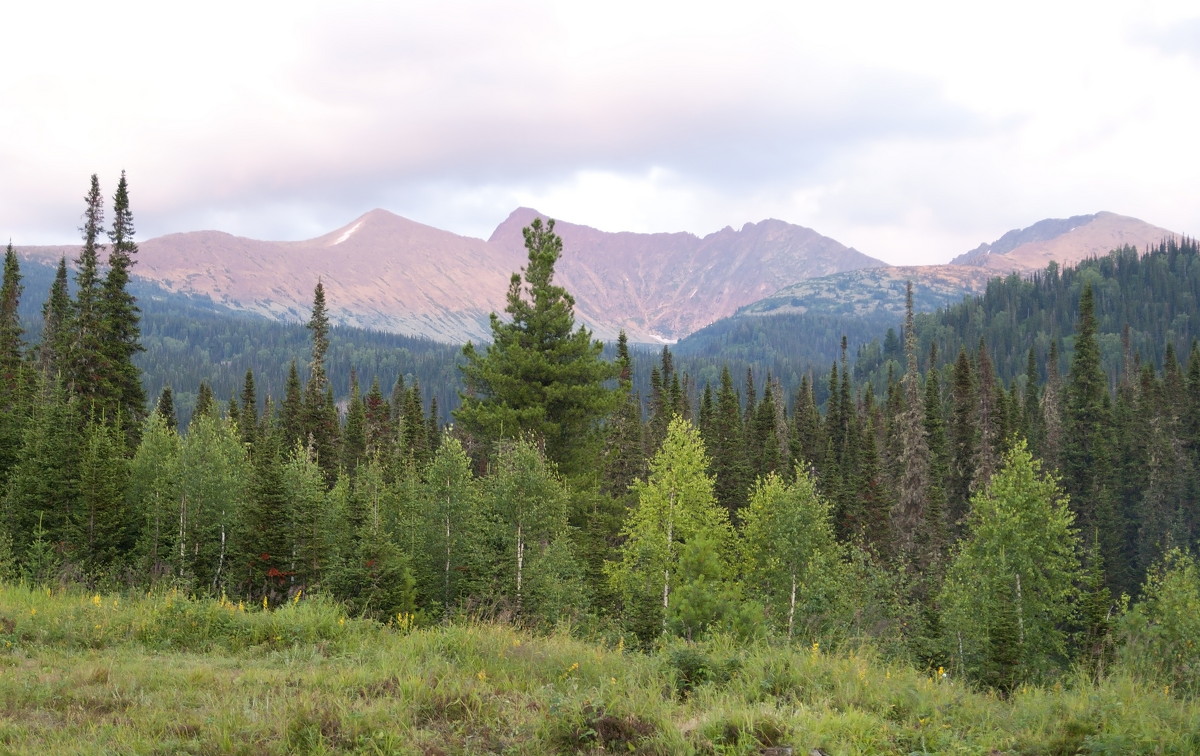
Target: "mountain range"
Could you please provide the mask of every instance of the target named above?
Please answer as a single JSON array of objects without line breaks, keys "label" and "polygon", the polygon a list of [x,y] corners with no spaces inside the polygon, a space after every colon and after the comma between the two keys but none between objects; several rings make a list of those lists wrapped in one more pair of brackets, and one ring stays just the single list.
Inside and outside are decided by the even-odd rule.
[{"label": "mountain range", "polygon": [[[992,275],[1041,269],[1052,259],[1066,265],[1126,244],[1144,248],[1177,234],[1133,218],[1105,212],[1059,220],[1045,220],[967,252],[944,266],[894,267],[804,227],[770,219],[699,237],[689,233],[612,233],[559,220],[554,229],[563,239],[564,253],[556,269],[556,280],[575,296],[577,317],[601,339],[611,340],[623,329],[634,343],[670,343],[737,312],[744,316],[807,311],[844,312],[903,309],[903,281],[913,280],[921,307],[933,308],[981,290]],[[338,323],[456,343],[490,338],[489,313],[503,311],[509,279],[526,262],[522,229],[542,214],[519,207],[485,240],[458,235],[375,209],[336,230],[302,242],[259,241],[212,230],[170,234],[141,242],[134,275],[169,291],[202,296],[233,309],[291,321],[307,319],[316,282],[322,280],[331,316]],[[19,249],[24,258],[49,263],[78,255],[77,246],[45,246]]]}]

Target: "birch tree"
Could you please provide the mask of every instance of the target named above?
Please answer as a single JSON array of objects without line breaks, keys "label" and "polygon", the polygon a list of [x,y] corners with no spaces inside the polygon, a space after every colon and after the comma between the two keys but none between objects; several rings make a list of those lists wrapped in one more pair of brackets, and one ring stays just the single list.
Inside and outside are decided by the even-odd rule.
[{"label": "birch tree", "polygon": [[797,466],[794,482],[787,484],[774,472],[755,484],[745,515],[742,544],[748,580],[754,591],[763,597],[772,615],[786,618],[786,632],[789,639],[794,636],[797,622],[797,608],[809,598],[825,594],[835,586],[823,583],[838,580],[837,546],[833,534],[830,506],[816,491],[813,480],[801,466]]},{"label": "birch tree", "polygon": [[944,609],[943,624],[952,655],[962,670],[984,682],[1005,688],[1065,662],[1067,631],[1080,570],[1078,539],[1066,497],[1053,477],[1041,473],[1040,464],[1032,458],[1022,439],[1005,456],[1002,468],[993,476],[986,490],[972,497],[967,536],[950,567],[939,600]]},{"label": "birch tree", "polygon": [[624,539],[618,560],[609,564],[608,573],[614,590],[624,601],[627,617],[642,636],[649,634],[655,626],[665,633],[677,571],[681,544],[700,536],[712,539],[722,558],[727,558],[732,535],[727,512],[717,504],[707,456],[698,430],[686,420],[676,417],[670,424],[662,447],[651,461],[648,480],[635,482],[637,502],[622,531]]}]

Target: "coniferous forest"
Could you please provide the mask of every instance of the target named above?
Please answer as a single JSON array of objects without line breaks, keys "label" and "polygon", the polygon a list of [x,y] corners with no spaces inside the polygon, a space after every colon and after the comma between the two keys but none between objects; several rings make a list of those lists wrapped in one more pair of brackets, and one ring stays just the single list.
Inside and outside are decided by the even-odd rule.
[{"label": "coniferous forest", "polygon": [[[524,229],[529,262],[513,276],[504,315],[492,315],[492,343],[466,345],[456,361],[462,388],[451,412],[380,339],[378,362],[366,374],[340,358],[319,281],[304,333],[307,359],[270,366],[270,382],[251,366],[225,365],[243,377],[234,396],[215,394],[209,384],[169,386],[147,397],[137,360],[154,307],[130,293],[137,248],[125,175],[108,204],[94,175],[86,197],[80,255],[59,265],[34,329],[19,317],[26,290],[13,246],[7,250],[0,300],[0,581],[28,586],[132,595],[169,593],[272,611],[320,600],[347,617],[414,628],[492,621],[543,633],[556,629],[632,649],[673,648],[674,679],[687,690],[732,675],[703,650],[717,638],[826,651],[863,649],[1002,698],[1067,679],[1101,682],[1117,674],[1190,701],[1200,687],[1200,506],[1200,348],[1196,344],[1200,251],[1193,240],[1171,241],[1032,276],[996,279],[983,296],[934,313],[915,313],[910,299],[905,323],[852,352],[843,337],[839,358],[818,373],[779,357],[691,375],[667,348],[649,358],[621,341],[609,352],[574,320],[572,296],[553,280],[562,245],[551,221]],[[593,724],[578,752],[608,752]],[[185,423],[176,407],[179,394],[188,396]],[[0,634],[20,632],[0,618]]]}]

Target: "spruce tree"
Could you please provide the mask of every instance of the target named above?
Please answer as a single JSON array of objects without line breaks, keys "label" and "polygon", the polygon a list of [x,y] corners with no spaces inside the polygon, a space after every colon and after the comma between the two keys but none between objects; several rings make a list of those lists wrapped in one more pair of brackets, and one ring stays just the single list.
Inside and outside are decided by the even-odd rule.
[{"label": "spruce tree", "polygon": [[17,256],[10,241],[5,252],[2,284],[0,282],[0,410],[8,411],[8,403],[15,397],[23,381],[21,377],[24,347],[23,332],[19,317],[18,308],[23,289]]},{"label": "spruce tree", "polygon": [[28,372],[23,356],[24,347],[23,334],[18,311],[20,297],[23,290],[17,257],[10,242],[6,250],[2,283],[0,287],[0,492],[3,492],[10,471],[17,461],[22,441],[22,436],[32,398],[32,377]]},{"label": "spruce tree", "polygon": [[106,409],[113,421],[119,420],[130,440],[136,437],[146,413],[146,399],[142,385],[140,371],[133,361],[135,355],[143,350],[140,340],[140,311],[133,296],[128,290],[134,258],[138,248],[134,240],[134,228],[125,174],[122,170],[114,201],[112,228],[108,235],[110,242],[107,271],[100,289],[98,306],[102,320],[105,375],[103,380],[108,383]]},{"label": "spruce tree", "polygon": [[79,506],[72,514],[72,543],[79,560],[93,577],[115,577],[118,570],[126,564],[136,536],[136,524],[126,502],[130,466],[125,455],[125,436],[115,423],[94,420],[85,427],[79,471]]},{"label": "spruce tree", "polygon": [[252,369],[247,369],[243,383],[243,387],[240,399],[239,424],[239,429],[243,442],[253,447],[258,437],[259,423],[256,388]]},{"label": "spruce tree", "polygon": [[352,368],[350,377],[351,385],[349,402],[347,406],[346,419],[341,441],[341,469],[352,473],[365,458],[367,445],[366,436],[366,410],[359,386],[356,372]]},{"label": "spruce tree", "polygon": [[50,291],[42,309],[43,321],[41,341],[37,350],[37,365],[43,376],[49,378],[59,374],[64,374],[67,369],[71,337],[70,331],[71,303],[69,294],[67,265],[65,257],[60,259]]},{"label": "spruce tree", "polygon": [[315,288],[311,317],[307,324],[312,340],[309,380],[304,389],[302,416],[302,441],[306,444],[311,443],[318,464],[324,472],[327,483],[332,484],[339,463],[338,446],[338,419],[332,393],[332,387],[327,375],[326,361],[329,345],[330,324],[326,307],[325,294],[322,282],[318,281]]},{"label": "spruce tree", "polygon": [[[1090,492],[1097,472],[1096,444],[1105,422],[1102,411],[1103,398],[1106,394],[1106,379],[1101,367],[1095,312],[1095,298],[1090,284],[1085,284],[1080,299],[1075,348],[1068,380],[1065,420],[1066,440],[1064,460],[1064,478],[1070,490],[1079,494]],[[1083,513],[1086,526],[1091,524],[1089,513]]]},{"label": "spruce tree", "polygon": [[16,557],[24,562],[36,527],[43,535],[43,545],[72,560],[76,555],[67,553],[67,546],[72,543],[71,525],[80,502],[80,463],[83,449],[80,436],[81,423],[77,400],[68,393],[60,381],[56,378],[41,390],[39,400],[33,403],[30,418],[24,429],[20,455],[10,473],[5,499],[10,532]]},{"label": "spruce tree", "polygon": [[90,190],[85,198],[86,206],[82,230],[84,243],[76,263],[76,294],[70,310],[69,342],[66,357],[67,389],[81,398],[81,410],[86,419],[107,415],[110,409],[111,386],[108,382],[109,368],[106,341],[105,315],[103,311],[99,256],[104,246],[99,241],[103,224],[103,198],[100,192],[97,175],[92,174]]},{"label": "spruce tree", "polygon": [[971,493],[971,484],[975,477],[979,433],[977,419],[977,397],[973,369],[965,351],[960,349],[952,372],[951,401],[951,413],[948,434],[950,464],[947,488],[947,522],[958,532],[966,516]]},{"label": "spruce tree", "polygon": [[717,401],[709,437],[704,439],[706,449],[711,450],[710,470],[714,478],[714,492],[718,504],[726,510],[731,521],[737,522],[738,512],[745,504],[753,478],[745,440],[740,402],[727,366],[722,371],[720,387],[717,394]]},{"label": "spruce tree", "polygon": [[383,397],[378,378],[375,376],[365,399],[364,407],[366,430],[366,452],[368,456],[375,456],[395,447],[394,428],[391,416],[391,404]]},{"label": "spruce tree", "polygon": [[633,363],[629,352],[626,334],[622,330],[618,337],[617,358],[619,388],[622,392],[622,400],[606,428],[602,488],[609,496],[624,500],[629,494],[629,488],[633,481],[644,474],[645,462],[644,435],[640,400],[633,389]]},{"label": "spruce tree", "polygon": [[925,419],[924,397],[921,388],[917,357],[911,282],[908,282],[906,299],[905,346],[907,369],[902,380],[904,409],[899,421],[903,466],[896,504],[892,512],[891,523],[899,551],[907,557],[910,564],[919,567],[926,567],[931,559],[928,551],[930,540],[929,524],[926,520],[926,506],[929,484],[929,450]]}]

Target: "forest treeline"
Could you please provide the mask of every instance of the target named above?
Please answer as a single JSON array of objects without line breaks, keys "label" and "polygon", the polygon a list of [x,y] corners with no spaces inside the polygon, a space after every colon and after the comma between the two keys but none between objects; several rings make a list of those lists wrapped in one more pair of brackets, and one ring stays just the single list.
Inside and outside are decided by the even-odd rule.
[{"label": "forest treeline", "polygon": [[[253,369],[229,400],[200,383],[190,420],[181,428],[170,387],[147,402],[134,363],[143,323],[127,278],[136,253],[124,176],[115,196],[105,264],[99,189],[94,176],[72,288],[64,260],[51,286],[38,342],[27,345],[18,314],[23,287],[15,252],[7,251],[0,305],[0,475],[4,493],[0,537],[0,577],[137,589],[163,585],[270,607],[314,591],[329,595],[359,615],[421,623],[482,614],[542,627],[564,622],[649,643],[666,635],[695,639],[717,631],[831,644],[864,638],[929,668],[946,667],[1004,691],[1080,664],[1098,674],[1116,662],[1183,690],[1194,689],[1200,669],[1200,580],[1195,563],[1200,475],[1200,348],[1181,361],[1174,336],[1160,349],[1138,338],[1162,314],[1183,334],[1194,310],[1182,299],[1139,306],[1128,289],[1162,277],[1161,298],[1188,282],[1200,249],[1187,239],[1138,256],[1125,249],[1094,265],[999,282],[985,297],[1011,317],[969,304],[920,318],[909,303],[905,325],[883,342],[891,363],[853,366],[846,341],[829,373],[786,392],[778,376],[722,371],[700,389],[665,347],[652,363],[645,395],[634,386],[635,358],[622,337],[613,359],[573,318],[573,298],[552,279],[562,248],[551,221],[524,229],[530,262],[511,282],[505,317],[492,317],[492,342],[462,350],[462,394],[450,425],[417,383],[368,384],[330,360],[335,340],[320,282],[315,285],[306,364],[289,361],[281,392],[265,403]],[[1129,316],[1117,371],[1110,373],[1099,323]],[[333,373],[344,370],[350,393],[341,408],[335,398]],[[1018,350],[1024,353],[1024,372],[1001,372]],[[1002,337],[1004,318],[1033,327]]]}]

